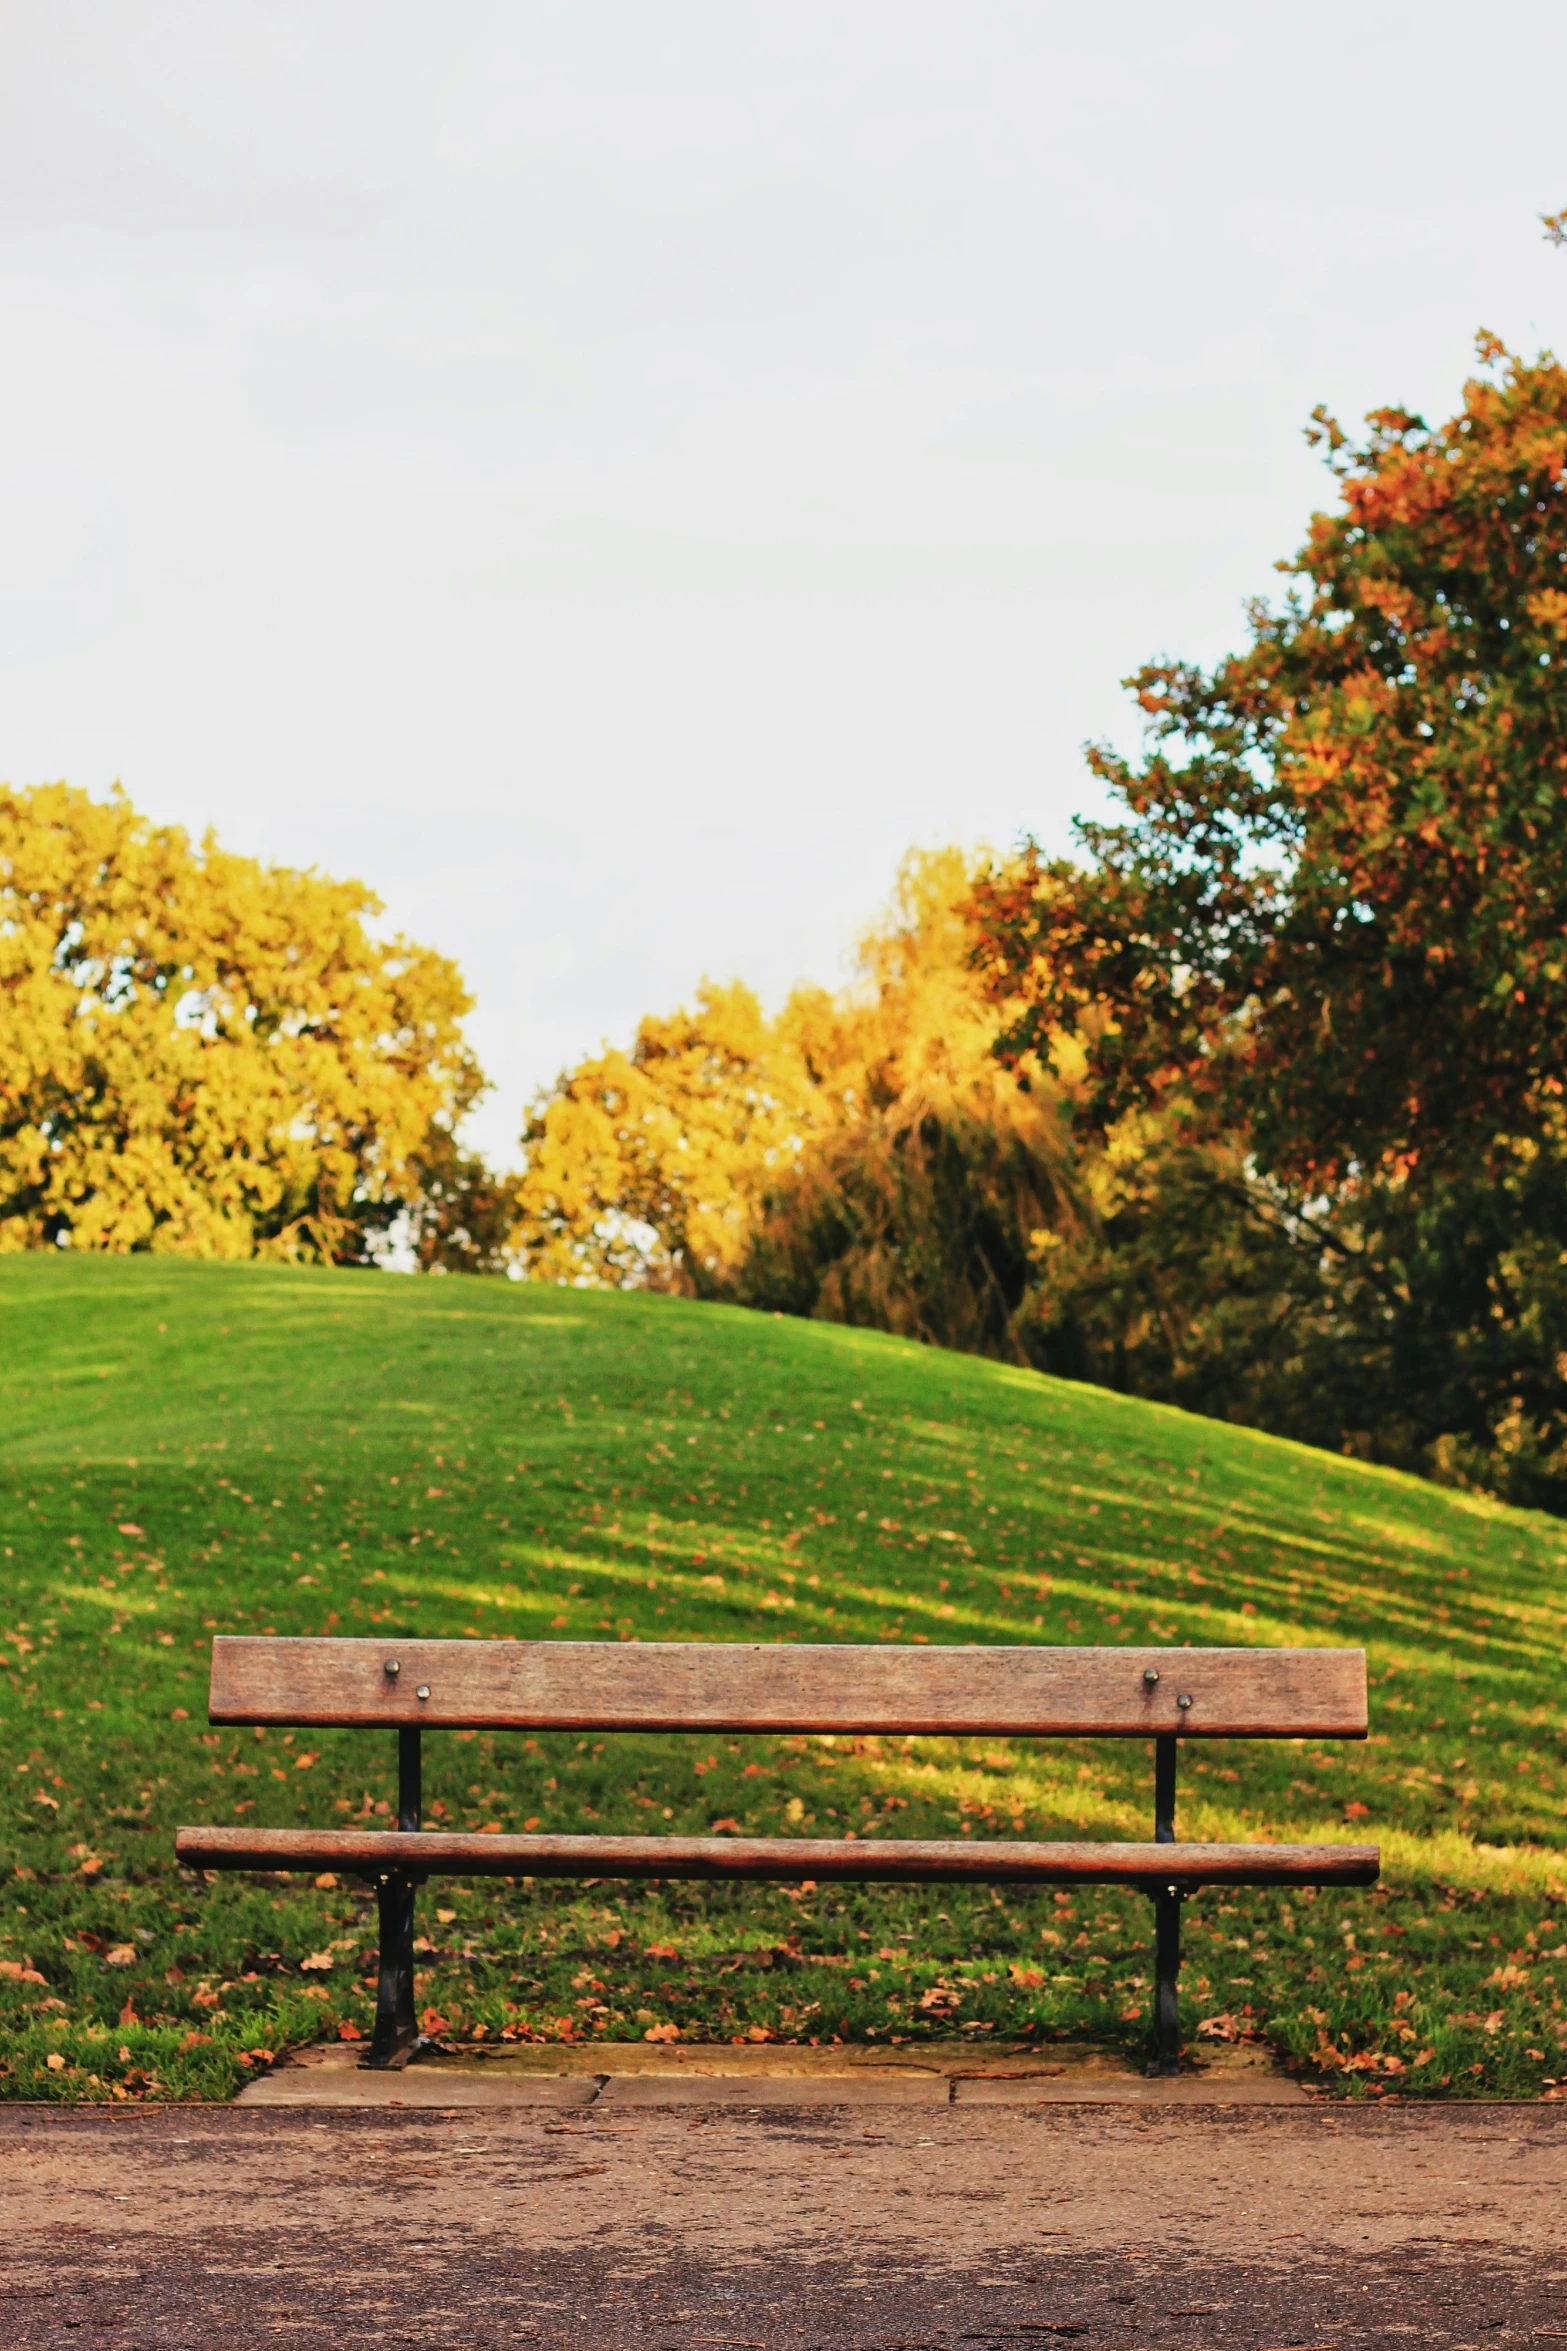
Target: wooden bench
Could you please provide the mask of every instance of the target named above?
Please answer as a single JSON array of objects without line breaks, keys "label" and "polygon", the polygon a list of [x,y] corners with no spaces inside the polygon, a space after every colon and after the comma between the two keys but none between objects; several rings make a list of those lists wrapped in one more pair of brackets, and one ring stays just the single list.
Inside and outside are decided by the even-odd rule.
[{"label": "wooden bench", "polygon": [[[209,1719],[216,1725],[395,1728],[398,1752],[397,1829],[179,1828],[176,1855],[193,1870],[343,1870],[376,1886],[380,1936],[378,2011],[365,2062],[378,2068],[404,2065],[416,2044],[413,1935],[415,1889],[432,1874],[928,1883],[1123,1884],[1150,1894],[1156,1909],[1156,1983],[1150,2073],[1179,2070],[1180,1903],[1202,1885],[1371,1884],[1380,1872],[1376,1846],[1175,1843],[1176,1757],[1181,1738],[1365,1738],[1368,1727],[1364,1652],[1351,1650],[739,1645],[217,1637],[213,1644]],[[427,1728],[525,1731],[895,1734],[1138,1738],[1154,1742],[1154,1834],[1150,1842],[716,1836],[483,1834],[421,1828],[421,1737]]]}]

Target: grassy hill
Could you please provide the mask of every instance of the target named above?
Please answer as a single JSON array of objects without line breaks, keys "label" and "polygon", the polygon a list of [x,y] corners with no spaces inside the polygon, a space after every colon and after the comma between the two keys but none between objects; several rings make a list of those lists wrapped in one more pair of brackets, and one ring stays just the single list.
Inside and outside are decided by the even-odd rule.
[{"label": "grassy hill", "polygon": [[[1387,1881],[1372,1893],[1205,1895],[1187,1913],[1187,2030],[1262,2035],[1342,2088],[1531,2094],[1566,2070],[1567,1861],[1562,1858],[1563,1526],[1179,1413],[875,1335],[651,1298],[348,1273],[34,1257],[0,1258],[0,1693],[9,1750],[0,1781],[0,2092],[11,2095],[223,2094],[289,2042],[368,2026],[373,1910],[352,1884],[183,1879],[170,1853],[179,1820],[342,1821],[382,1806],[394,1787],[389,1739],[206,1729],[207,1642],[221,1630],[936,1641],[1364,1643],[1372,1655],[1374,1739],[1365,1747],[1194,1744],[1182,1752],[1181,1834],[1378,1837]],[[1116,1893],[568,1887],[434,1885],[421,1898],[421,2003],[447,2038],[510,2037],[1064,2035],[1135,2044],[1145,2029],[1151,1959],[1148,1904]],[[1148,1834],[1152,1768],[1139,1743],[436,1736],[427,1741],[427,1809],[455,1825],[842,1828],[887,1814],[904,1833]]]}]

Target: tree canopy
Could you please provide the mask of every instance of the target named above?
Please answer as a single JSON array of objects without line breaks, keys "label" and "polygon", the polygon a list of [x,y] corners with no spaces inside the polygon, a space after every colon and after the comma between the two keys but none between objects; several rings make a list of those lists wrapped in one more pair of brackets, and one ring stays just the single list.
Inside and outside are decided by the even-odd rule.
[{"label": "tree canopy", "polygon": [[[1434,427],[1401,408],[1378,410],[1358,443],[1321,411],[1312,427],[1339,480],[1338,507],[1314,518],[1280,601],[1250,607],[1250,644],[1212,669],[1160,661],[1128,681],[1149,723],[1144,757],[1091,753],[1124,814],[1081,827],[1085,862],[1027,856],[985,878],[975,897],[981,959],[997,1002],[1024,1003],[998,1048],[1013,1061],[1069,1031],[1087,1058],[1078,1125],[1113,1148],[1141,1122],[1155,1141],[1113,1258],[1075,1296],[1091,1322],[1119,1297],[1128,1380],[1196,1404],[1562,1507],[1567,1501],[1567,652],[1567,373],[1549,354],[1525,363],[1488,338],[1457,415]],[[1202,1197],[1206,1289],[1192,1286],[1175,1204]],[[1174,1320],[1148,1312],[1181,1296]]]},{"label": "tree canopy", "polygon": [[1397,1175],[1510,1158],[1520,1143],[1560,1142],[1567,1057],[1567,830],[1561,823],[1567,766],[1567,373],[1548,355],[1528,365],[1484,337],[1480,349],[1493,372],[1468,384],[1460,413],[1434,429],[1400,408],[1377,411],[1358,445],[1320,410],[1313,427],[1340,480],[1341,505],[1315,517],[1280,604],[1251,606],[1251,644],[1210,671],[1172,661],[1150,665],[1128,681],[1150,723],[1150,751],[1140,763],[1098,746],[1090,758],[1127,810],[1123,821],[1082,826],[1088,867],[1032,860],[995,877],[982,894],[990,967],[998,992],[1028,997],[1011,1049],[1036,1049],[1050,1028],[1093,1026],[1096,1097],[1106,1117],[1174,1086],[1195,1089],[1244,1121],[1258,1165],[1293,1182],[1330,1187],[1373,1171]]},{"label": "tree canopy", "polygon": [[1070,1194],[1070,1148],[1056,1081],[1031,1060],[1028,1085],[994,1057],[1004,1015],[989,1003],[975,968],[967,904],[978,866],[955,849],[914,854],[906,861],[888,917],[862,940],[855,981],[841,993],[801,987],[772,1019],[744,985],[703,986],[693,1010],[643,1021],[630,1054],[606,1052],[565,1073],[529,1118],[515,1238],[528,1271],[545,1278],[636,1283],[910,1332],[943,1343],[1019,1355],[1011,1323],[1030,1286],[1035,1248]]},{"label": "tree canopy", "polygon": [[105,803],[62,784],[0,792],[0,1249],[59,1244],[95,1249],[359,1259],[422,1191],[423,1162],[449,1151],[451,1131],[484,1083],[460,1030],[470,1001],[451,961],[401,939],[379,941],[368,927],[381,908],[363,884],[253,861],[146,821],[117,790]]}]

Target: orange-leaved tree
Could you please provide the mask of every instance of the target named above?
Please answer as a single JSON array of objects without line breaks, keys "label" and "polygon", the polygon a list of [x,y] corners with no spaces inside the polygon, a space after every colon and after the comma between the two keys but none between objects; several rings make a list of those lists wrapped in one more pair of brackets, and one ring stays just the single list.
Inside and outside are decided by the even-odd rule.
[{"label": "orange-leaved tree", "polygon": [[[1265,1269],[1246,1343],[1271,1349],[1266,1378],[1240,1366],[1271,1426],[1567,1508],[1567,497],[1567,371],[1549,354],[1524,362],[1482,336],[1483,367],[1453,417],[1433,425],[1399,407],[1376,411],[1358,442],[1320,411],[1313,428],[1338,477],[1338,504],[1314,519],[1279,602],[1252,606],[1250,644],[1212,669],[1162,661],[1130,680],[1150,727],[1140,760],[1097,749],[1091,762],[1122,803],[1118,820],[1082,826],[1087,862],[1024,858],[984,882],[976,911],[997,1002],[1025,1008],[1008,1019],[1003,1053],[1040,1054],[1062,1030],[1088,1040],[1082,1117],[1108,1137],[1129,1117],[1178,1115],[1185,1144],[1211,1148],[1245,1224],[1266,1239],[1234,1260]],[[1224,1341],[1193,1384],[1171,1388],[1178,1401],[1208,1405]],[[1161,1236],[1148,1227],[1144,1260],[1153,1281]]]},{"label": "orange-leaved tree", "polygon": [[366,926],[381,909],[363,885],[247,859],[142,818],[118,790],[104,802],[59,783],[25,790],[0,787],[0,1250],[49,1245],[239,1257],[260,1254],[357,1261],[421,1194],[421,1166],[445,1141],[484,1083],[460,1030],[469,1000],[453,963],[405,940],[379,941]]},{"label": "orange-leaved tree", "polygon": [[1209,672],[1178,662],[1147,666],[1130,681],[1149,723],[1150,751],[1140,763],[1099,747],[1090,759],[1126,809],[1121,821],[1082,826],[1091,866],[1012,864],[984,890],[983,918],[998,995],[1028,1003],[1009,1034],[1026,1051],[1054,1028],[1096,1025],[1091,1077],[1106,1113],[1193,1086],[1244,1120],[1261,1165],[1296,1182],[1332,1188],[1349,1177],[1508,1160],[1519,1137],[1554,1144],[1561,1134],[1567,1039],[1567,371],[1552,358],[1512,360],[1487,336],[1481,354],[1495,372],[1468,384],[1459,414],[1435,427],[1399,408],[1375,412],[1359,445],[1320,411],[1314,428],[1339,477],[1341,504],[1315,518],[1280,604],[1251,607],[1252,644]]}]

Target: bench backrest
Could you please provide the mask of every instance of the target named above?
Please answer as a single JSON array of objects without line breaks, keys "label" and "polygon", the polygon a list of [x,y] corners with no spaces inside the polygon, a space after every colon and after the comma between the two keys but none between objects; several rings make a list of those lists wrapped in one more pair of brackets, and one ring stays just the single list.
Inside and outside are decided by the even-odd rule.
[{"label": "bench backrest", "polygon": [[612,1731],[905,1733],[1002,1735],[1364,1738],[1368,1729],[1365,1658],[1363,1650],[1174,1649],[436,1640],[219,1636],[213,1643],[210,1718],[216,1724]]}]

